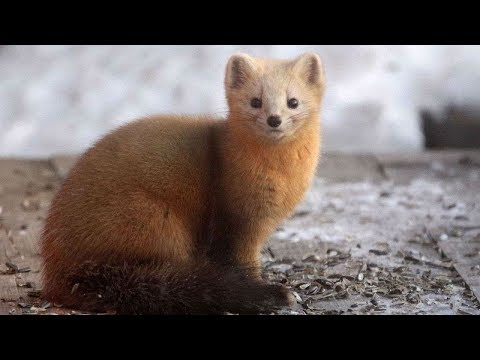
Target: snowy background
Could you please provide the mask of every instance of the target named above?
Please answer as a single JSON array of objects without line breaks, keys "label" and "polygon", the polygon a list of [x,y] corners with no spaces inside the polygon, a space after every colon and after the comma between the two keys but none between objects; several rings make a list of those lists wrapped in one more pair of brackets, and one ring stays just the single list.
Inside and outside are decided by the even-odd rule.
[{"label": "snowy background", "polygon": [[317,51],[323,59],[327,76],[327,91],[323,109],[324,149],[349,152],[405,152],[423,149],[423,138],[419,121],[419,111],[423,109],[440,112],[449,104],[470,106],[480,104],[480,46],[343,46],[0,46],[0,156],[40,157],[55,154],[80,152],[107,131],[123,123],[144,115],[158,113],[221,113],[226,110],[223,87],[224,66],[229,56],[234,52],[243,51],[255,56],[290,58],[306,51]]}]

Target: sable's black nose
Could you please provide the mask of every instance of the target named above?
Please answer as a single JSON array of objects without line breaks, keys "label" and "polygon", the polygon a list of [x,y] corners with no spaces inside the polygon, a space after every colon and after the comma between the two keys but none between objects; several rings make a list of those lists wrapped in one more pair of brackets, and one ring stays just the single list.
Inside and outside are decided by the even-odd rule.
[{"label": "sable's black nose", "polygon": [[279,126],[280,126],[281,122],[282,122],[279,116],[274,115],[267,117],[267,122],[269,126],[275,128]]}]

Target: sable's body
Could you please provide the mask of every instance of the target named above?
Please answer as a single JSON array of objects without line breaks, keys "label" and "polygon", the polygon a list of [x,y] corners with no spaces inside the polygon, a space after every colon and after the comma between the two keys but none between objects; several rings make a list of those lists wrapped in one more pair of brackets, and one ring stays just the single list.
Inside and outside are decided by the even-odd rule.
[{"label": "sable's body", "polygon": [[[286,304],[288,296],[285,289],[260,283],[258,271],[241,270],[252,265],[258,270],[261,247],[277,224],[288,216],[303,196],[314,174],[320,146],[318,111],[312,111],[302,117],[302,123],[285,140],[260,136],[245,122],[251,118],[235,110],[237,93],[229,97],[231,112],[226,120],[206,117],[162,116],[143,119],[124,126],[103,138],[81,157],[70,173],[52,204],[42,238],[42,253],[44,257],[44,295],[47,299],[80,308],[105,310],[110,307],[121,312],[219,312],[223,310],[254,311],[259,301],[272,305]],[[156,284],[148,294],[148,306],[125,304],[135,300],[134,291],[142,293],[146,284]],[[107,289],[116,288],[107,281],[119,283],[116,295],[107,296]],[[111,305],[107,304],[131,292],[133,297]],[[229,304],[233,296],[240,302],[251,299],[252,304]],[[179,307],[169,307],[174,298],[183,305]],[[196,272],[204,277],[191,282]],[[168,299],[163,299],[165,291],[173,291]],[[237,290],[234,283],[228,284],[226,280],[239,282]],[[150,304],[158,297],[159,306]],[[192,294],[182,293],[189,286]],[[233,264],[239,268],[230,273]],[[106,299],[97,300],[98,293]],[[226,272],[216,275],[209,272]]]},{"label": "sable's body", "polygon": [[[238,134],[239,129],[230,129],[226,123],[226,133],[223,139],[221,154],[222,170],[220,185],[221,193],[219,198],[225,202],[219,206],[219,211],[227,215],[227,223],[234,222],[231,226],[218,234],[218,238],[227,236],[227,240],[223,243],[234,247],[233,252],[238,259],[245,262],[258,262],[262,245],[278,224],[289,215],[296,205],[303,197],[313,177],[317,163],[320,143],[318,118],[313,118],[309,126],[291,142],[280,144],[270,144],[258,143],[248,137]],[[223,221],[216,225],[221,228]],[[233,241],[227,241],[231,236]]]}]

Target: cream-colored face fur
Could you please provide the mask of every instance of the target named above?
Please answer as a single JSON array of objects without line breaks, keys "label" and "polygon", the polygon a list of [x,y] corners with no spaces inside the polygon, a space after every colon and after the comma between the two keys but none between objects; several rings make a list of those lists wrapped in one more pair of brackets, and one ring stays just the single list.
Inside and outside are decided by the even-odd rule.
[{"label": "cream-colored face fur", "polygon": [[[230,111],[230,121],[236,121],[239,126],[248,126],[260,137],[275,141],[289,138],[308,121],[318,121],[313,115],[318,114],[324,90],[324,76],[322,64],[318,55],[313,53],[307,53],[291,61],[257,59],[245,54],[238,54],[231,57],[227,65],[225,80],[226,93]],[[267,120],[273,116],[276,120]]]}]

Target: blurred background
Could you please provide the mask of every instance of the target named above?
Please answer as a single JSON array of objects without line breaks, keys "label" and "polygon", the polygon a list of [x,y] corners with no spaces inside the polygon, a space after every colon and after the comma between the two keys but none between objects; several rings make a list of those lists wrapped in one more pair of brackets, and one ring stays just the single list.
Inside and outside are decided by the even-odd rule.
[{"label": "blurred background", "polygon": [[256,56],[292,58],[306,51],[317,51],[323,59],[327,77],[327,90],[323,109],[324,151],[374,153],[413,152],[427,148],[458,147],[480,147],[480,46],[273,46],[269,45],[255,46],[60,46],[0,46],[0,156],[40,157],[81,152],[106,132],[137,117],[158,113],[221,113],[226,110],[223,86],[224,67],[229,56],[240,51]]}]

